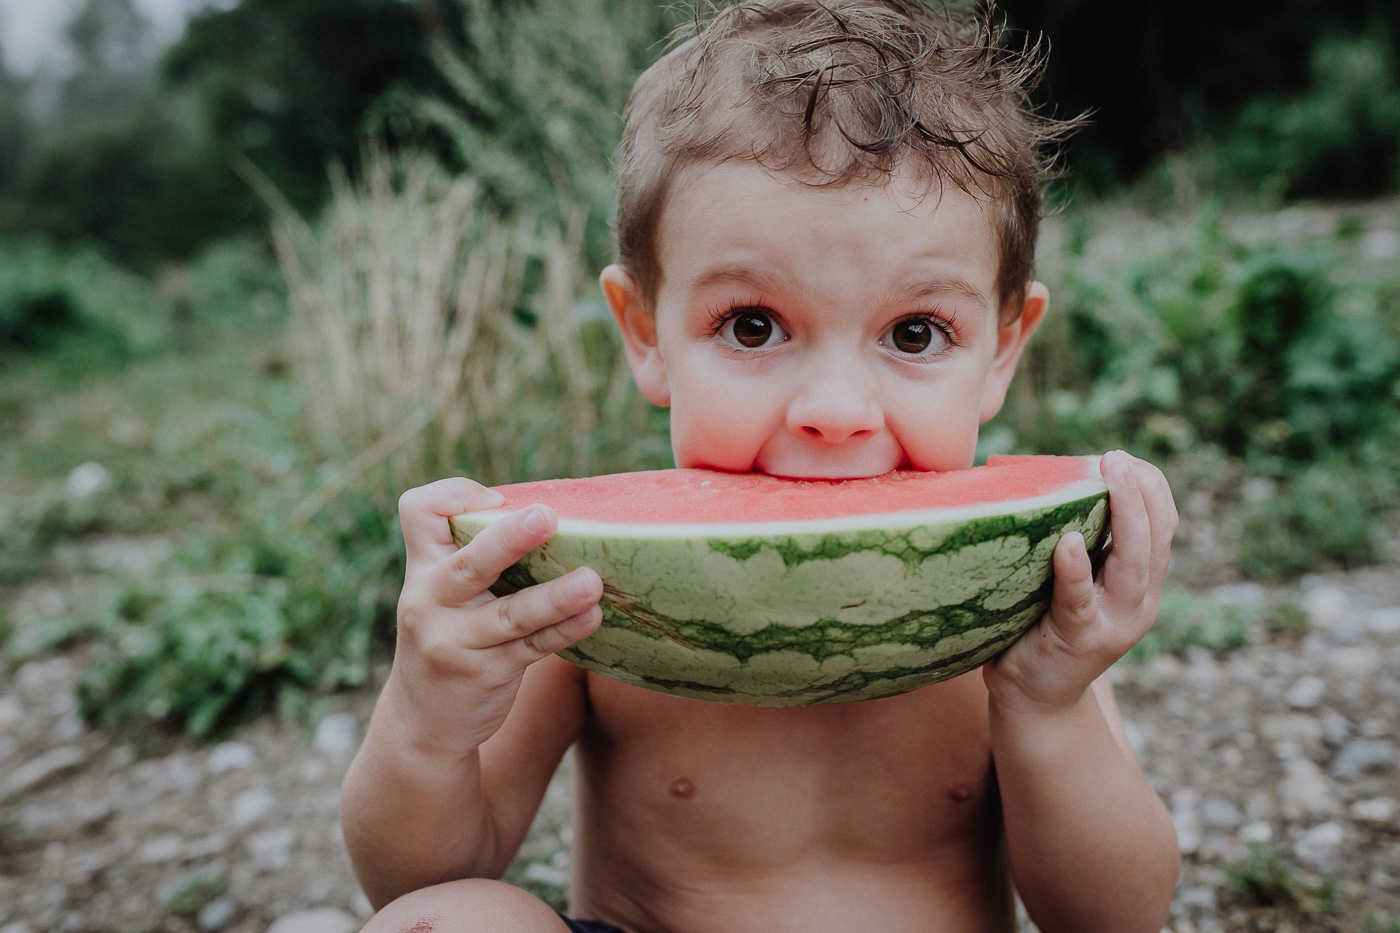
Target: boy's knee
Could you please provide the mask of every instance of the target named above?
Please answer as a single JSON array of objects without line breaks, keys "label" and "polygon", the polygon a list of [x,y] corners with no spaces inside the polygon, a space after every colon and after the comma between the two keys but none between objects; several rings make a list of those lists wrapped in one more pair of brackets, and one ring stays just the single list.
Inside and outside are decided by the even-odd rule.
[{"label": "boy's knee", "polygon": [[464,879],[421,889],[402,896],[380,910],[363,929],[362,933],[499,933],[503,931],[519,931],[523,933],[566,933],[566,928],[555,912],[542,901],[523,890],[502,882],[483,879]]}]

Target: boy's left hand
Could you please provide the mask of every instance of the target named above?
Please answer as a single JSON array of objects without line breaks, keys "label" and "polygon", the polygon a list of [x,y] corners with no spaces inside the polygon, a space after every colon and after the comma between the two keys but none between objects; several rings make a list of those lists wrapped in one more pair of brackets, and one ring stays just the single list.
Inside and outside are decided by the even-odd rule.
[{"label": "boy's left hand", "polygon": [[1105,454],[1099,465],[1110,495],[1111,548],[1096,585],[1082,535],[1069,532],[1060,539],[1053,556],[1054,588],[1050,609],[1025,635],[982,669],[992,702],[1009,711],[1054,712],[1073,705],[1092,683],[1146,634],[1156,618],[1178,516],[1167,480],[1157,468],[1120,450]]}]

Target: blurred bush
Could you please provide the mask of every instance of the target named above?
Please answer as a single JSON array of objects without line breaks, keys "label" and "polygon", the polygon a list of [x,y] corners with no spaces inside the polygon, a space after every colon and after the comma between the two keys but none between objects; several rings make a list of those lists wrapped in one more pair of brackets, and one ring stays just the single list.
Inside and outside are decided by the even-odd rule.
[{"label": "blurred bush", "polygon": [[1046,249],[1041,268],[1058,308],[1032,344],[1003,416],[988,426],[988,447],[1064,454],[1122,446],[1191,474],[1191,464],[1210,466],[1231,459],[1278,488],[1277,496],[1249,506],[1240,554],[1241,568],[1252,576],[1287,577],[1332,562],[1351,564],[1373,560],[1384,552],[1378,534],[1400,500],[1400,269],[1389,263],[1379,274],[1355,237],[1332,235],[1287,238],[1256,230],[1248,238],[1234,233],[1219,213],[1206,208],[1193,226],[1143,222],[1134,233],[1095,238],[1087,214],[1071,215],[1060,222],[1059,248]]},{"label": "blurred bush", "polygon": [[333,202],[313,225],[284,212],[274,233],[288,287],[291,368],[305,394],[306,445],[320,465],[300,464],[291,483],[259,480],[232,453],[202,458],[224,485],[218,522],[182,539],[172,559],[153,580],[132,580],[117,589],[90,626],[101,644],[82,686],[83,710],[99,722],[156,721],[204,736],[272,707],[294,713],[318,693],[365,683],[375,647],[389,638],[404,559],[393,504],[404,488],[462,470],[487,483],[664,466],[670,461],[664,426],[632,387],[616,337],[578,302],[592,276],[579,261],[579,230],[495,215],[471,179],[451,176],[428,158],[372,152],[359,179],[337,178]]},{"label": "blurred bush", "polygon": [[583,210],[584,255],[589,266],[599,269],[613,258],[608,224],[615,195],[610,162],[622,132],[621,115],[635,78],[666,49],[665,40],[686,18],[682,6],[646,0],[536,0],[530,3],[494,3],[489,0],[454,0],[462,16],[461,43],[439,42],[433,54],[451,94],[419,97],[408,105],[417,118],[447,141],[457,169],[478,180],[489,203],[497,209],[531,210],[556,223],[566,222],[574,211]]},{"label": "blurred bush", "polygon": [[1348,196],[1397,190],[1394,64],[1400,41],[1400,6],[1388,0],[1237,0],[1224,4],[1200,0],[1153,0],[1127,5],[1109,0],[998,0],[997,5],[1017,28],[1046,34],[1053,44],[1047,80],[1039,96],[1063,115],[1093,110],[1093,124],[1069,143],[1078,179],[1101,191],[1142,176],[1169,155],[1221,143],[1217,193],[1236,192],[1272,196]]}]

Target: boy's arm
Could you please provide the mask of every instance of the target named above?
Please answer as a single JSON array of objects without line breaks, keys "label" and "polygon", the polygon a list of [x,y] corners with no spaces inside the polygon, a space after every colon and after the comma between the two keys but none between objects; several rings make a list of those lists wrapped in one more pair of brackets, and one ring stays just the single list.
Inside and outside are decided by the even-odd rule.
[{"label": "boy's arm", "polygon": [[521,843],[557,763],[582,727],[586,707],[582,671],[550,655],[596,630],[601,583],[592,571],[580,570],[497,600],[486,590],[506,567],[554,534],[555,520],[549,510],[531,509],[495,523],[461,550],[452,541],[446,517],[468,509],[499,505],[500,496],[468,480],[445,480],[404,494],[400,507],[408,561],[400,604],[395,662],[342,790],[342,828],[353,866],[372,904],[378,907],[409,891],[457,877],[499,877]]},{"label": "boy's arm", "polygon": [[1037,626],[983,671],[989,689],[993,755],[1001,797],[1013,879],[1031,917],[1043,932],[1157,933],[1165,923],[1180,863],[1174,830],[1165,807],[1148,785],[1128,741],[1104,671],[1144,635],[1155,619],[1177,517],[1167,482],[1154,467],[1119,452],[1104,457],[1103,473],[1110,492],[1113,545],[1096,588],[1082,537],[1066,534],[1055,551],[1055,591],[1050,609]]}]

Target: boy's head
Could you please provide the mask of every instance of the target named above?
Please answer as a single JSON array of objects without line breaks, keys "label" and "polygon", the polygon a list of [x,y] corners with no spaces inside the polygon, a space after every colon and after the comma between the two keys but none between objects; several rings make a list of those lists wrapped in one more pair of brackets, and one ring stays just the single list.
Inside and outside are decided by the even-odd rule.
[{"label": "boy's head", "polygon": [[1036,117],[1027,98],[1041,67],[1038,52],[1003,49],[990,14],[979,20],[930,9],[920,0],[769,0],[732,3],[699,27],[697,35],[663,57],[637,80],[628,107],[618,166],[617,241],[619,261],[651,299],[660,281],[658,226],[679,180],[695,167],[746,161],[812,186],[883,185],[898,173],[912,175],[935,196],[948,183],[987,202],[999,250],[998,296],[1013,315],[1029,283],[1047,166],[1042,151],[1070,125]]},{"label": "boy's head", "polygon": [[971,465],[979,424],[999,410],[1023,346],[1045,312],[1045,288],[1029,282],[1044,170],[1038,149],[1055,131],[1027,107],[1028,57],[1000,51],[990,27],[962,23],[909,0],[773,0],[730,5],[639,79],[629,106],[619,167],[618,264],[603,271],[602,282],[640,388],[651,401],[672,407],[672,442],[677,464],[815,478],[873,475],[897,468],[954,469]]}]

